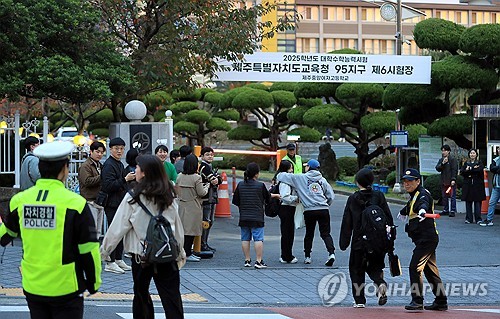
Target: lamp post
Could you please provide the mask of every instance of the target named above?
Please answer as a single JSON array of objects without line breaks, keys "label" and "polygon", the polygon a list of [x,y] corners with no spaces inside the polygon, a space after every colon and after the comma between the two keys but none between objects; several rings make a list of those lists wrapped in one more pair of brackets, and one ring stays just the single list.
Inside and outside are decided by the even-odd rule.
[{"label": "lamp post", "polygon": [[172,116],[173,114],[171,110],[167,110],[165,113],[165,122],[167,125],[168,135],[167,140],[167,146],[170,151],[173,150],[174,143],[173,138],[174,140],[173,131],[173,121]]}]

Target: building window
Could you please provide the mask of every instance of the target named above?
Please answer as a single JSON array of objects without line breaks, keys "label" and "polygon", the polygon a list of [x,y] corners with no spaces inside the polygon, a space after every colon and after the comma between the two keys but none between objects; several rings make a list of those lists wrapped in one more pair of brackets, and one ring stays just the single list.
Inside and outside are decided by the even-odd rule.
[{"label": "building window", "polygon": [[304,19],[311,20],[312,18],[312,9],[310,7],[306,7],[305,10]]},{"label": "building window", "polygon": [[471,23],[474,24],[478,23],[477,22],[477,13],[473,12],[472,15],[472,19]]},{"label": "building window", "polygon": [[462,22],[462,16],[460,11],[459,11],[455,13],[455,21],[457,24],[461,24]]},{"label": "building window", "polygon": [[328,8],[323,8],[323,20],[329,20],[329,13],[328,15],[329,11]]},{"label": "building window", "polygon": [[297,53],[318,53],[319,39],[315,38],[297,38]]},{"label": "building window", "polygon": [[328,53],[335,50],[334,41],[334,39],[323,39],[323,49],[325,53]]},{"label": "building window", "polygon": [[349,21],[351,20],[351,9],[347,8],[344,11],[344,20]]},{"label": "building window", "polygon": [[367,9],[362,9],[362,21],[368,21],[368,16]]},{"label": "building window", "polygon": [[380,53],[383,54],[387,54],[387,40],[380,40]]},{"label": "building window", "polygon": [[297,6],[297,10],[300,15],[302,15],[302,19],[305,20],[316,20],[316,22],[319,18],[319,7],[317,6]]},{"label": "building window", "polygon": [[492,23],[499,23],[499,21],[497,21],[497,13],[492,13],[491,16],[492,17],[491,20]]},{"label": "building window", "polygon": [[441,11],[436,11],[435,19],[436,18],[441,18]]}]

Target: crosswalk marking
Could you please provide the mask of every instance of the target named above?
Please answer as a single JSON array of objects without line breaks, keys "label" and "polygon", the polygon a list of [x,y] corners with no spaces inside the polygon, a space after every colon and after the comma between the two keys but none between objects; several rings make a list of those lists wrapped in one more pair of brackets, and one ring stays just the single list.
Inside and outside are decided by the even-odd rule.
[{"label": "crosswalk marking", "polygon": [[466,311],[475,312],[492,313],[496,313],[500,314],[500,309],[484,309],[474,308],[470,308],[468,309],[455,309],[453,310]]},{"label": "crosswalk marking", "polygon": [[[209,313],[185,313],[184,315],[185,319],[253,319],[257,317],[264,319],[290,319],[292,318],[279,314],[245,314]],[[130,313],[117,313],[117,315],[124,319],[133,319],[133,315]],[[160,314],[155,314],[155,319],[166,319],[165,315],[162,313]]]},{"label": "crosswalk marking", "polygon": [[0,306],[0,312],[29,312],[29,310],[28,306]]}]

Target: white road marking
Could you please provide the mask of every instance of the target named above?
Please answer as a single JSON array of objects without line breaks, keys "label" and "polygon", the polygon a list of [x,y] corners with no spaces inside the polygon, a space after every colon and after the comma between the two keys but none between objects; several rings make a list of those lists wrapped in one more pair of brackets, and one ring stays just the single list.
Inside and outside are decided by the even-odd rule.
[{"label": "white road marking", "polygon": [[500,314],[500,309],[486,309],[474,308],[470,308],[468,309],[454,309],[452,310],[466,311],[475,312],[492,313],[496,313]]},{"label": "white road marking", "polygon": [[[223,313],[225,314],[215,313],[184,313],[185,319],[253,319],[257,317],[264,319],[290,319],[292,318],[279,314],[231,314]],[[124,319],[133,319],[132,313],[117,313],[117,315]],[[160,314],[155,314],[155,319],[166,319],[165,315],[162,313]]]}]

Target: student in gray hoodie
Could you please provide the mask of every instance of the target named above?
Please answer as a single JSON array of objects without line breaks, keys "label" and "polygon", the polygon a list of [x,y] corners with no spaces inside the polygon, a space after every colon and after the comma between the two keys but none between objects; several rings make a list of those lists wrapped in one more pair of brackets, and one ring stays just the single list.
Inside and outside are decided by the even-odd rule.
[{"label": "student in gray hoodie", "polygon": [[318,223],[320,235],[324,242],[328,252],[328,258],[324,265],[328,266],[332,266],[335,260],[335,256],[334,252],[335,248],[331,234],[329,208],[334,198],[334,193],[331,186],[318,170],[320,165],[317,160],[311,159],[306,163],[306,173],[302,174],[284,173],[277,174],[277,181],[287,183],[296,189],[298,196],[304,207],[304,218],[306,226],[306,233],[304,239],[305,264],[311,264],[311,253],[316,223]]}]

